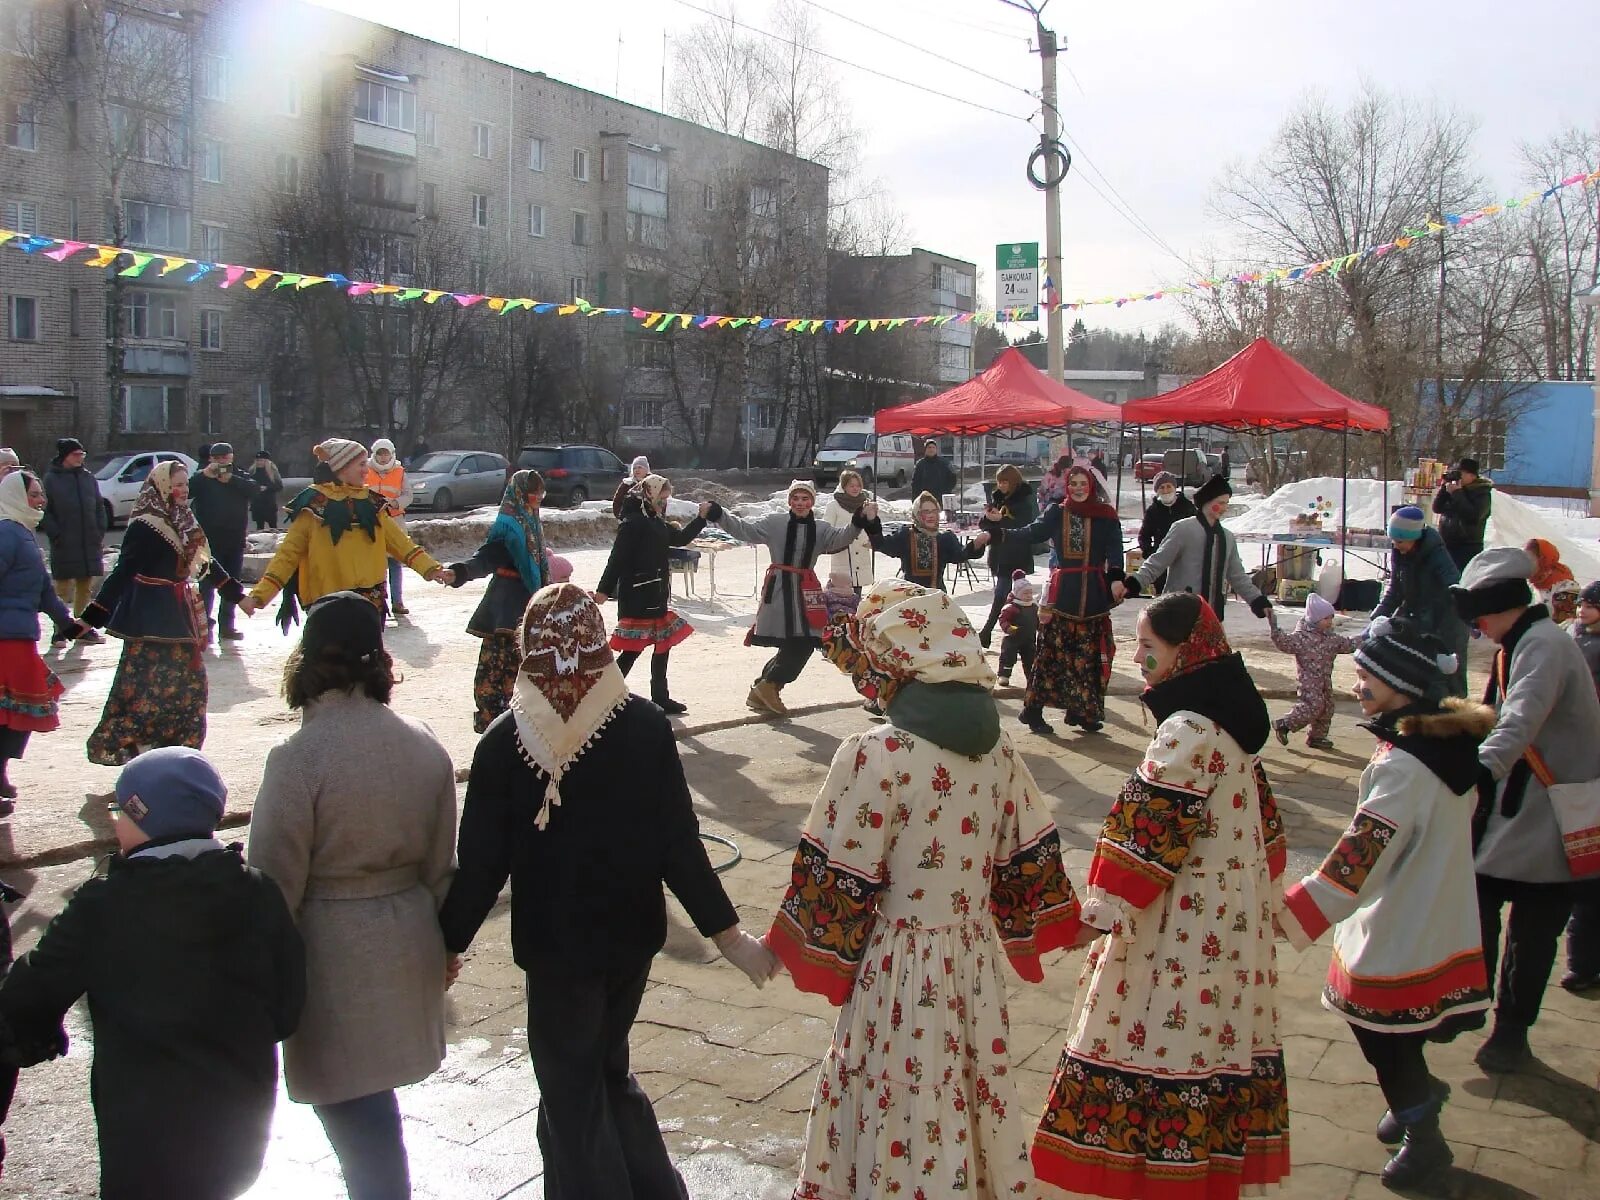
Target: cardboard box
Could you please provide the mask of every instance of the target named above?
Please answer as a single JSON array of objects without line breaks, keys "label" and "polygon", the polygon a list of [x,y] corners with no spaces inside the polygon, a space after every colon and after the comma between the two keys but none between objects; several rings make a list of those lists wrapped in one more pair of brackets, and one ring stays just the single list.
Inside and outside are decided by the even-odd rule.
[{"label": "cardboard box", "polygon": [[1281,602],[1294,605],[1304,605],[1309,596],[1315,589],[1315,585],[1308,581],[1285,579],[1280,579],[1277,588],[1277,599]]}]

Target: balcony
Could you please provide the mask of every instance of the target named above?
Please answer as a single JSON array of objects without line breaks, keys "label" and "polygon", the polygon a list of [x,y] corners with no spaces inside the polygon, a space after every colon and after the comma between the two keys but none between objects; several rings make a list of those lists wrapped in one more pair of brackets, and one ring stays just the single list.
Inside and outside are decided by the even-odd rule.
[{"label": "balcony", "polygon": [[383,154],[413,160],[417,158],[417,135],[412,132],[359,120],[352,120],[354,148],[370,150]]},{"label": "balcony", "polygon": [[417,185],[415,164],[379,154],[356,152],[352,165],[352,197],[356,202],[374,207],[414,213],[417,207]]},{"label": "balcony", "polygon": [[187,345],[179,343],[138,343],[123,345],[121,372],[131,375],[173,376],[187,377],[192,374],[191,354]]}]

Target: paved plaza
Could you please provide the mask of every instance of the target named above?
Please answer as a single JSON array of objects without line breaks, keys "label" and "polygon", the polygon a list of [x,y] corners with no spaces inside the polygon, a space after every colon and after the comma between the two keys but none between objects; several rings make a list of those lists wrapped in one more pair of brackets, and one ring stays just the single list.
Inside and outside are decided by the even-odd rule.
[{"label": "paved plaza", "polygon": [[[673,903],[667,946],[658,959],[633,1038],[634,1063],[695,1197],[786,1198],[792,1186],[817,1064],[827,1048],[835,1010],[780,978],[759,992],[714,953]],[[680,748],[704,829],[734,841],[740,858],[722,877],[749,930],[764,931],[787,881],[796,835],[838,742],[866,722],[843,677],[819,660],[784,696],[797,711],[789,721],[756,721],[742,700],[764,652],[741,646],[755,570],[747,552],[729,552],[719,567],[719,588],[744,593],[683,605],[701,633],[673,653],[673,689],[692,709],[681,724]],[[418,1196],[474,1200],[543,1195],[534,1125],[538,1095],[527,1057],[521,975],[509,957],[509,915],[503,904],[485,926],[449,999],[450,1048],[443,1070],[401,1094]],[[1552,1200],[1600,1195],[1600,1002],[1553,989],[1531,1039],[1540,1064],[1528,1074],[1488,1078],[1471,1063],[1480,1034],[1430,1051],[1432,1068],[1455,1089],[1443,1125],[1457,1155],[1446,1196]],[[92,867],[88,856],[108,833],[103,799],[116,773],[84,764],[82,744],[103,700],[118,649],[114,643],[51,655],[69,688],[62,731],[37,738],[15,776],[24,797],[0,836],[1,874],[31,893],[12,915],[22,949]],[[1385,1104],[1345,1025],[1317,1002],[1329,951],[1324,943],[1301,955],[1280,943],[1282,1020],[1289,1070],[1294,1173],[1282,1195],[1310,1199],[1386,1195],[1376,1175],[1387,1157],[1371,1131]],[[1015,725],[1020,693],[1001,696],[1008,727],[1052,805],[1073,877],[1081,886],[1095,830],[1154,727],[1138,703],[1131,667],[1131,605],[1118,612],[1119,660],[1105,732],[1040,739]],[[81,1006],[70,1015],[71,1054],[25,1074],[5,1132],[11,1149],[0,1196],[92,1196],[97,1172],[86,1089],[91,1040]],[[404,675],[394,706],[431,723],[463,771],[471,761],[470,680],[477,643],[461,633],[478,588],[449,592],[408,580],[411,620],[388,639]],[[211,730],[207,748],[229,780],[231,821],[246,820],[266,749],[295,723],[276,695],[282,659],[290,644],[259,614],[241,645],[211,652]],[[1265,758],[1288,820],[1292,874],[1310,869],[1344,826],[1371,743],[1345,704],[1335,725],[1332,753],[1269,745]],[[1011,1042],[1022,1106],[1036,1117],[1067,1029],[1084,953],[1051,954],[1042,986],[1025,985],[1010,974]],[[265,1172],[250,1196],[326,1200],[343,1196],[336,1165],[314,1116],[283,1098]],[[1266,646],[1265,627],[1236,606],[1229,621],[1276,716],[1290,705],[1292,663]],[[572,553],[581,584],[597,579],[604,551]],[[980,619],[987,595],[959,596]],[[1348,687],[1348,657],[1335,682]],[[714,862],[732,856],[713,844]]]}]

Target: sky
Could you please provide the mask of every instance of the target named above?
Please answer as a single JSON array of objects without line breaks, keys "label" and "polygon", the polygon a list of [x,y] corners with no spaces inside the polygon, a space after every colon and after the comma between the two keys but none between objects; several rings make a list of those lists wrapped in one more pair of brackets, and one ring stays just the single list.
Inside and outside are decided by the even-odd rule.
[{"label": "sky", "polygon": [[[1059,106],[1076,161],[1062,192],[1063,294],[1069,298],[1131,294],[1180,283],[1196,274],[1185,262],[1228,251],[1260,259],[1231,239],[1211,205],[1214,184],[1226,167],[1256,159],[1289,112],[1310,93],[1341,106],[1368,80],[1384,89],[1458,108],[1478,120],[1477,164],[1497,200],[1526,192],[1516,157],[1519,142],[1540,141],[1571,125],[1600,126],[1600,77],[1585,0],[1460,0],[1446,7],[1412,0],[1209,0],[1124,0],[1120,3],[1051,0],[1043,16],[1067,44],[1060,58]],[[906,218],[913,244],[973,261],[984,271],[984,305],[993,306],[995,244],[1044,240],[1044,200],[1023,175],[1038,132],[1039,57],[1029,51],[1034,19],[1000,0],[801,0],[813,11],[824,51],[856,65],[836,64],[840,103],[849,105],[864,135],[862,176],[880,180]],[[687,37],[719,0],[318,0],[324,5],[649,107],[662,107],[663,39]],[[1086,310],[1086,324],[1152,330],[1181,315],[1169,301]],[[776,0],[737,0],[733,10],[740,24],[766,28]],[[884,74],[958,97],[965,105],[885,78]],[[1149,232],[1141,231],[1118,208],[1129,208]],[[1571,172],[1600,166],[1573,162]]]}]

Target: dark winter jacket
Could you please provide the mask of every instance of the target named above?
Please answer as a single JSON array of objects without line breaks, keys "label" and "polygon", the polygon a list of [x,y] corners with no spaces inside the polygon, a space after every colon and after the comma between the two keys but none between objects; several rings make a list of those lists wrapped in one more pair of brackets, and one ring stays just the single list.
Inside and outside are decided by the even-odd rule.
[{"label": "dark winter jacket", "polygon": [[57,463],[48,468],[42,481],[48,504],[39,530],[49,539],[51,575],[58,580],[92,578],[103,574],[103,540],[106,527],[106,515],[94,476],[84,467],[68,469]]},{"label": "dark winter jacket", "polygon": [[250,478],[255,487],[255,493],[252,498],[250,507],[251,515],[256,521],[269,524],[273,522],[279,505],[279,496],[284,489],[282,478],[262,465],[251,469]]},{"label": "dark winter jacket", "polygon": [[975,559],[982,556],[983,548],[970,541],[964,543],[959,535],[951,531],[928,534],[913,524],[901,525],[885,534],[880,520],[871,520],[864,525],[874,551],[899,560],[902,565],[902,574],[909,582],[940,591],[947,591],[945,569],[950,563]]},{"label": "dark winter jacket", "polygon": [[213,560],[205,573],[193,581],[180,569],[178,551],[143,520],[129,523],[116,563],[81,616],[90,625],[106,628],[114,637],[172,642],[203,642],[206,636],[202,617],[198,620],[191,599],[196,584],[206,579],[234,604],[244,597],[244,588]]},{"label": "dark winter jacket", "polygon": [[251,504],[257,487],[247,474],[233,470],[226,482],[197,471],[190,478],[191,507],[214,550],[236,549],[243,546],[249,525]]},{"label": "dark winter jacket", "polygon": [[606,566],[595,590],[616,599],[619,617],[648,619],[666,615],[670,601],[670,582],[668,570],[668,547],[686,545],[699,535],[707,522],[698,516],[680,529],[660,517],[646,513],[639,497],[630,496],[623,501],[621,523]]},{"label": "dark winter jacket", "polygon": [[1149,558],[1159,547],[1173,524],[1179,520],[1197,515],[1198,511],[1190,498],[1180,491],[1171,505],[1161,503],[1159,499],[1152,502],[1145,512],[1138,536],[1138,543],[1142,558]]},{"label": "dark winter jacket", "polygon": [[88,880],[0,984],[0,1047],[28,1062],[41,1060],[26,1049],[58,1036],[62,1017],[85,994],[94,1035],[90,1093],[95,1113],[101,1164],[101,1195],[108,1200],[171,1200],[176,1197],[231,1198],[249,1187],[261,1169],[276,1099],[277,1044],[296,1029],[305,997],[304,947],[277,885],[244,865],[239,847],[204,849],[205,843],[186,843],[197,855],[171,854],[178,846],[148,847],[110,860],[107,874]]},{"label": "dark winter jacket", "polygon": [[1124,578],[1122,535],[1119,522],[1112,516],[1085,516],[1072,514],[1069,507],[1053,502],[1031,525],[1012,532],[986,519],[981,527],[1006,540],[1032,544],[1049,538],[1060,567],[1053,571],[1042,606],[1071,617],[1084,618],[1106,615],[1113,605],[1109,584]]},{"label": "dark winter jacket", "polygon": [[954,490],[957,480],[955,471],[942,456],[924,457],[918,459],[912,475],[912,499],[924,492],[928,492],[938,499]]},{"label": "dark winter jacket", "polygon": [[1038,608],[1036,604],[1020,604],[1011,601],[1002,608],[999,618],[999,624],[1004,636],[1003,647],[1008,646],[1020,651],[1026,650],[1031,651],[1036,645],[1038,629]]},{"label": "dark winter jacket", "polygon": [[465,950],[510,878],[511,940],[515,964],[530,973],[550,964],[567,973],[644,966],[664,945],[667,925],[663,885],[671,889],[703,936],[734,926],[738,917],[707,857],[672,730],[665,715],[650,702],[634,695],[566,772],[545,830],[534,827],[549,777],[524,761],[518,747],[514,713],[502,714],[480,738],[473,760],[458,837],[458,867],[439,917],[447,947],[455,954]]},{"label": "dark winter jacket", "polygon": [[[1034,486],[1025,482],[1015,492],[1005,493],[997,489],[991,493],[990,506],[998,509],[1001,513],[1000,527],[1008,529],[1027,527],[1039,516]],[[1020,539],[1012,540],[997,538],[990,543],[987,562],[991,571],[997,578],[1003,575],[1008,577],[1018,568],[1031,575],[1034,567],[1033,545]]]},{"label": "dark winter jacket", "polygon": [[54,590],[42,554],[32,531],[14,521],[0,519],[0,639],[17,639],[36,642],[40,635],[39,612],[49,615],[57,631],[70,626],[73,620],[71,612]]},{"label": "dark winter jacket", "polygon": [[1600,627],[1585,626],[1579,619],[1571,622],[1570,631],[1584,657],[1596,684],[1597,692],[1600,692]]},{"label": "dark winter jacket", "polygon": [[1457,613],[1449,588],[1459,581],[1459,570],[1436,530],[1424,529],[1415,549],[1407,553],[1391,552],[1391,571],[1389,581],[1372,617],[1402,615],[1416,620],[1422,627],[1445,643],[1458,658],[1458,670],[1452,681],[1452,694],[1465,696],[1467,659],[1470,631]]},{"label": "dark winter jacket", "polygon": [[1442,486],[1434,498],[1432,510],[1439,517],[1438,531],[1446,546],[1452,548],[1471,548],[1476,552],[1481,551],[1485,541],[1486,527],[1492,509],[1492,482],[1486,479],[1479,478],[1453,492]]},{"label": "dark winter jacket", "polygon": [[497,633],[515,634],[520,630],[523,617],[531,595],[504,542],[492,538],[485,541],[470,559],[449,565],[454,577],[453,586],[459,587],[469,581],[489,576],[490,581],[466,628],[467,632],[478,637],[487,637]]}]

